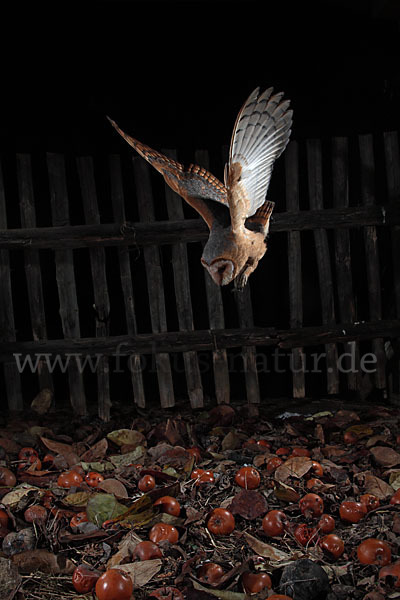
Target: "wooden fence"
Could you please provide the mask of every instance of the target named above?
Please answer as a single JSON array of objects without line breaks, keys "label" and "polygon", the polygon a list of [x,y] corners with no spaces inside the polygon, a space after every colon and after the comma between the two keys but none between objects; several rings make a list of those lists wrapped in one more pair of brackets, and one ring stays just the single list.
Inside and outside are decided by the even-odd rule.
[{"label": "wooden fence", "polygon": [[[111,406],[110,371],[116,354],[129,357],[131,387],[123,392],[140,407],[146,406],[146,391],[141,356],[154,355],[161,407],[173,407],[175,399],[171,353],[182,353],[188,398],[193,409],[203,406],[205,392],[216,397],[218,403],[229,402],[231,395],[228,349],[241,348],[247,400],[253,404],[268,396],[268,386],[260,390],[256,352],[274,348],[291,350],[292,395],[298,399],[308,394],[305,364],[308,349],[325,347],[326,394],[336,394],[345,389],[356,391],[362,389],[361,348],[366,342],[375,359],[374,386],[381,390],[398,385],[399,363],[396,338],[400,338],[400,161],[397,132],[388,132],[382,136],[362,135],[356,139],[338,138],[328,141],[291,142],[274,173],[270,195],[278,207],[270,229],[272,243],[276,233],[287,236],[288,310],[286,327],[276,326],[272,313],[267,326],[253,321],[254,295],[272,294],[255,274],[243,292],[235,294],[236,327],[226,328],[226,293],[215,285],[197,260],[188,255],[188,243],[195,243],[198,256],[208,234],[206,224],[199,218],[185,218],[182,200],[167,187],[164,192],[145,161],[135,155],[111,156],[98,167],[92,157],[67,158],[49,153],[38,167],[39,158],[20,154],[3,166],[0,175],[0,360],[3,364],[4,389],[10,411],[23,408],[22,386],[27,373],[20,367],[27,356],[36,357],[37,389],[54,389],[54,374],[47,357],[70,357],[61,385],[68,382],[70,402],[78,415],[87,414],[86,373],[75,356],[97,356],[96,373],[99,417],[109,419]],[[311,279],[318,282],[319,298],[314,298],[321,324],[304,324],[303,300],[314,292],[307,285]],[[198,351],[210,352],[215,390],[204,390]],[[198,299],[191,296],[200,294],[208,315],[206,327],[195,327]],[[354,358],[356,368],[340,369],[339,350]],[[359,277],[366,278],[366,310],[360,310]],[[199,150],[194,157],[197,163],[209,169],[209,153]],[[394,357],[388,370],[386,341],[393,339]],[[175,330],[169,330],[171,298],[174,294]],[[144,320],[137,312],[138,302],[147,306],[150,312]],[[353,245],[352,231],[363,231],[362,244]],[[313,236],[312,251],[303,249],[306,232]],[[273,242],[268,254],[269,266],[275,261]],[[261,262],[259,269],[269,284],[267,267]],[[167,246],[170,264],[166,266],[164,251]],[[144,265],[134,261],[139,252]],[[176,151],[163,151],[175,159]],[[25,328],[18,325],[21,321],[31,323]],[[276,188],[282,197],[272,197]],[[47,297],[52,288],[51,306]]]}]

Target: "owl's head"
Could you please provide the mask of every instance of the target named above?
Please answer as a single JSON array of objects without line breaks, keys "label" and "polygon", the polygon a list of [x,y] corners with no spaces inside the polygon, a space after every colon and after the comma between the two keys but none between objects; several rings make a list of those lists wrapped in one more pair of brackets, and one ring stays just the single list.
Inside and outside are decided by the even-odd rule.
[{"label": "owl's head", "polygon": [[220,286],[229,284],[234,278],[235,274],[235,266],[232,260],[228,259],[220,258],[215,258],[209,265],[202,257],[201,262],[208,271],[215,283]]},{"label": "owl's head", "polygon": [[221,286],[226,285],[233,281],[244,265],[247,255],[229,228],[216,227],[212,229],[208,240],[204,248],[201,262],[217,285]]}]

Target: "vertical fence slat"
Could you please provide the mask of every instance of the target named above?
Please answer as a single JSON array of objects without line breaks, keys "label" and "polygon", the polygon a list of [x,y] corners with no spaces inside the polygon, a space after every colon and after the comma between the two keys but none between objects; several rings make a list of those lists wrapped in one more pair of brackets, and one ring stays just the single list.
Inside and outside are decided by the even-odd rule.
[{"label": "vertical fence slat", "polygon": [[[117,248],[119,260],[121,284],[124,300],[128,335],[134,336],[138,333],[137,326],[134,300],[134,296],[129,246],[123,246]],[[124,197],[120,157],[116,155],[111,155],[109,161],[110,166],[111,188],[111,196],[115,221],[123,225],[126,219],[125,214]],[[145,396],[140,355],[134,354],[129,357],[130,364],[131,378],[135,403],[141,408],[145,408]]]},{"label": "vertical fence slat", "polygon": [[[34,341],[47,340],[47,335],[42,281],[39,254],[39,250],[32,250],[26,249],[24,253],[25,268],[29,303],[29,307],[33,339]],[[19,196],[21,222],[22,228],[36,228],[36,221],[31,164],[31,159],[29,155],[17,154],[17,176]],[[38,376],[40,389],[47,388],[53,391],[53,384],[52,377],[48,370],[48,366],[43,359],[38,362]]]},{"label": "vertical fence slat", "polygon": [[[11,281],[9,254],[9,250],[0,250],[0,342],[8,342],[16,340]],[[10,356],[11,361],[4,363],[3,367],[8,406],[11,411],[23,410],[23,401],[21,387],[21,378],[15,361]],[[7,229],[7,223],[6,202],[2,169],[0,166],[0,228]]]},{"label": "vertical fence slat", "polygon": [[[166,312],[163,279],[158,246],[145,246],[143,250],[146,270],[152,328],[153,334],[167,331]],[[133,162],[140,221],[145,222],[154,221],[154,211],[150,177],[148,164],[141,158],[134,157]],[[170,359],[168,353],[156,353],[155,357],[161,404],[163,408],[172,407],[175,403]]]},{"label": "vertical fence slat", "polygon": [[[290,231],[288,234],[288,259],[289,281],[290,326],[291,328],[298,328],[302,327],[303,319],[302,278],[301,241],[300,231]],[[298,146],[297,142],[291,141],[285,152],[286,192],[286,207],[287,211],[299,212],[299,184],[298,161]],[[292,359],[291,364],[293,379],[293,398],[303,398],[305,395],[305,375],[304,356],[302,348],[294,348],[292,351]]]},{"label": "vertical fence slat", "polygon": [[[76,291],[73,257],[73,250],[56,250],[55,255],[56,275],[60,307],[60,314],[64,338],[75,339],[80,338],[79,313]],[[69,210],[64,157],[61,155],[48,153],[47,157],[52,217],[53,226],[64,226],[69,225]],[[71,404],[76,414],[81,415],[86,415],[86,401],[82,374],[79,369],[76,361],[72,356],[68,366],[68,376]]]},{"label": "vertical fence slat", "polygon": [[[185,243],[172,244],[172,260],[178,317],[179,329],[188,331],[194,329],[191,298],[187,248]],[[189,398],[192,408],[199,408],[204,406],[203,390],[197,352],[193,351],[183,353],[184,364]],[[165,185],[165,190],[168,215],[170,220],[183,220],[184,216],[182,204],[182,199],[169,186]],[[177,160],[177,154],[175,150],[170,150],[164,149],[163,153],[167,156],[173,159]]]},{"label": "vertical fence slat", "polygon": [[[107,283],[104,247],[89,248],[93,284],[96,331],[96,337],[107,337],[109,333],[110,304]],[[99,224],[100,220],[95,183],[93,161],[91,157],[78,157],[77,163],[82,195],[85,220],[87,224]],[[98,359],[96,371],[98,388],[97,392],[99,417],[105,421],[109,421],[111,402],[110,397],[109,358],[103,355]]]},{"label": "vertical fence slat", "polygon": [[[384,132],[384,140],[387,184],[388,194],[388,202],[400,203],[400,157],[398,137],[397,132]],[[396,315],[398,319],[400,316],[400,226],[395,226],[391,228],[392,251],[393,263],[394,290],[395,298],[394,297]],[[398,394],[400,393],[400,361],[396,356],[396,369],[393,379],[392,391]],[[397,347],[399,347],[399,340],[397,340]]]},{"label": "vertical fence slat", "polygon": [[[242,347],[242,356],[244,365],[246,389],[247,399],[249,403],[259,404],[260,400],[260,395],[256,357],[256,347],[252,346]],[[242,292],[235,292],[235,300],[238,312],[239,326],[242,328],[252,328],[254,324],[250,286],[249,281]],[[222,147],[222,158],[225,163],[228,156],[228,146]]]},{"label": "vertical fence slat", "polygon": [[[247,399],[249,403],[256,404],[260,403],[260,394],[258,376],[256,357],[256,346],[247,346],[242,348],[242,356],[244,365]],[[254,327],[254,323],[251,296],[249,281],[242,292],[235,292],[235,298],[238,311],[239,322],[240,328],[250,328]]]},{"label": "vertical fence slat", "polygon": [[[384,140],[386,164],[386,170],[388,194],[388,201],[400,203],[400,156],[397,132],[386,132],[384,135]],[[394,226],[392,229],[392,242],[393,258],[394,280],[395,302],[397,317],[400,317],[400,226]]]},{"label": "vertical fence slat", "polygon": [[[355,323],[356,315],[351,268],[351,254],[349,229],[335,229],[334,235],[335,239],[335,256],[340,320],[345,323]],[[332,164],[333,186],[333,204],[335,208],[349,208],[348,155],[348,145],[346,137],[332,139]],[[360,374],[359,345],[353,341],[344,344],[345,356],[346,360],[343,365],[347,373],[347,382],[349,390],[358,390],[360,381]],[[354,355],[354,365],[352,359],[348,360],[347,354]]]},{"label": "vertical fence slat", "polygon": [[[381,289],[379,259],[379,255],[377,241],[377,232],[375,226],[366,226],[364,229],[364,240],[366,260],[369,306],[369,316],[371,320],[376,321],[382,319],[381,296]],[[361,176],[361,195],[363,204],[369,206],[375,204],[374,180],[375,169],[373,147],[373,135],[359,135],[359,141]],[[375,384],[378,389],[386,389],[386,384],[385,366],[386,360],[384,348],[384,343],[382,338],[372,340],[372,349],[377,359],[375,377]]]},{"label": "vertical fence slat", "polygon": [[[314,238],[316,249],[317,260],[323,323],[327,325],[335,323],[335,318],[333,285],[327,233],[325,229],[314,229]],[[322,158],[320,141],[316,139],[307,140],[307,155],[310,209],[323,209],[322,174]],[[336,344],[325,344],[326,355],[327,375],[327,390],[329,394],[334,394],[339,393],[338,357]]]},{"label": "vertical fence slat", "polygon": [[[229,370],[228,366],[227,353],[225,349],[215,349],[212,353],[216,399],[218,404],[230,402],[230,393]],[[225,324],[224,313],[221,289],[214,282],[208,272],[204,269],[205,282],[210,329],[225,329]],[[209,170],[209,156],[207,151],[198,150],[195,154],[196,163]]]}]

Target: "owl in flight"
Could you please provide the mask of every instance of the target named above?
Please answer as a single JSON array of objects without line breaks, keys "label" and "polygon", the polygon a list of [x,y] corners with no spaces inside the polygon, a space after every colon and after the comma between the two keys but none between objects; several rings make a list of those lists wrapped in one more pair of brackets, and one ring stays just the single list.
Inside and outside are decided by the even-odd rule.
[{"label": "owl in flight", "polygon": [[201,261],[217,285],[226,285],[233,281],[237,290],[241,290],[267,250],[266,240],[274,203],[265,199],[274,163],[284,150],[290,137],[292,121],[292,111],[288,109],[290,101],[282,101],[283,93],[273,94],[273,88],[268,89],[260,95],[257,87],[245,102],[237,117],[232,136],[228,163],[225,167],[224,184],[204,168],[191,164],[188,168],[143,144],[122,131],[115,122],[109,119],[112,125],[124,139],[164,177],[166,183],[200,214],[207,224],[210,231],[209,238],[204,248]]}]

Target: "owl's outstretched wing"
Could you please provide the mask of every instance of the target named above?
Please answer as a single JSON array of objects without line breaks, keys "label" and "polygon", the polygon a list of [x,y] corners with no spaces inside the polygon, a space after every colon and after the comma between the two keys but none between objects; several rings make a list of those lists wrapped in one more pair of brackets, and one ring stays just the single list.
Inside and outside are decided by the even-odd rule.
[{"label": "owl's outstretched wing", "polygon": [[202,167],[191,164],[187,169],[180,163],[154,150],[123,132],[114,121],[107,117],[111,124],[122,137],[144,158],[158,171],[162,174],[167,184],[198,212],[205,221],[210,229],[216,220],[221,224],[226,225],[229,221],[229,216],[227,196],[227,191],[223,183]]},{"label": "owl's outstretched wing", "polygon": [[292,122],[292,111],[288,109],[290,103],[288,100],[281,102],[283,93],[272,95],[274,88],[270,88],[260,95],[257,87],[246,101],[238,115],[233,132],[230,149],[229,162],[225,172],[225,184],[228,189],[228,200],[233,229],[243,227],[246,218],[251,217],[264,204],[275,160],[282,154],[289,140]]}]

